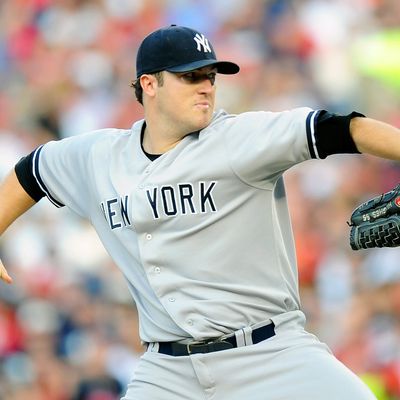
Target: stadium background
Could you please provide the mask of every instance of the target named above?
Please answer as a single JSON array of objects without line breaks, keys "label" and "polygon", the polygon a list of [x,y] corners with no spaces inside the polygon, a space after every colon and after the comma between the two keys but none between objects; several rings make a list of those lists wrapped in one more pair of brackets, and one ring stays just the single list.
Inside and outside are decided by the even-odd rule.
[{"label": "stadium background", "polygon": [[[356,110],[400,127],[400,2],[396,0],[109,0],[0,0],[0,178],[4,176],[20,158],[41,143],[101,127],[130,127],[133,120],[143,116],[129,83],[134,77],[135,53],[142,37],[158,27],[172,23],[191,26],[205,33],[213,43],[220,58],[232,59],[242,66],[239,76],[218,78],[218,105],[234,113],[256,108],[277,111],[299,106],[307,106],[345,113]],[[66,210],[58,210],[44,200],[16,222],[0,240],[0,255],[14,279],[14,285],[0,284],[0,400],[23,400],[115,399],[128,381],[142,351],[137,335],[137,317],[121,275],[105,253],[90,226]],[[336,355],[371,386],[380,400],[400,399],[400,283],[399,248],[352,252],[349,247],[347,221],[354,207],[370,197],[390,189],[399,182],[400,164],[367,156],[332,156],[325,161],[309,161],[285,174],[297,248],[303,307],[308,317],[308,328],[329,344]]]}]

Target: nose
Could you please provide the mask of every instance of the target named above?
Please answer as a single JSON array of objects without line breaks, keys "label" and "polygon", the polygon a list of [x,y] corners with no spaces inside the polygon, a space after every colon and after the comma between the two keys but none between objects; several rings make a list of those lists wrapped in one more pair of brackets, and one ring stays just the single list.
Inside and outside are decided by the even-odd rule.
[{"label": "nose", "polygon": [[215,88],[214,83],[215,79],[209,78],[207,78],[203,80],[199,86],[199,91],[203,93],[208,93],[212,92]]}]

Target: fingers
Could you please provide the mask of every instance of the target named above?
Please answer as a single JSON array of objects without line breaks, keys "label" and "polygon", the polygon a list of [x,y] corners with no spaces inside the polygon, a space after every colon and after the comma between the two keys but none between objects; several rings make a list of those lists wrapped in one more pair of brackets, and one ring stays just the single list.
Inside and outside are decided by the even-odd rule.
[{"label": "fingers", "polygon": [[2,280],[9,284],[12,283],[12,279],[3,265],[3,264],[0,260],[0,280]]}]

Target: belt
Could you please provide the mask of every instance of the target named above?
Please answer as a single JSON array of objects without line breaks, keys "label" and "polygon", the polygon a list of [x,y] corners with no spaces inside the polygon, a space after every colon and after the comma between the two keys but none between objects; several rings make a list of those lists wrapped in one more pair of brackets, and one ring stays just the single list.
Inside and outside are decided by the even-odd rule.
[{"label": "belt", "polygon": [[[250,337],[246,338],[245,329],[240,330],[233,334],[228,336],[223,336],[214,340],[195,342],[184,344],[176,342],[168,342],[150,343],[148,349],[153,352],[157,352],[168,355],[175,356],[187,356],[193,354],[215,352],[240,347],[258,343],[274,336],[275,334],[274,325],[272,322],[267,325],[254,329],[249,332]],[[238,337],[242,337],[244,340],[238,340]]]}]

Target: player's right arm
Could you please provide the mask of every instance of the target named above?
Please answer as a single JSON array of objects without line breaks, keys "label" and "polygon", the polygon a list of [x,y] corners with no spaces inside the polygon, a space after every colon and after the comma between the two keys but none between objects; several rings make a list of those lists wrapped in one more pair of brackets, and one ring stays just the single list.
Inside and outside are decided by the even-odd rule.
[{"label": "player's right arm", "polygon": [[[12,171],[0,186],[0,235],[21,215],[42,198],[46,197],[52,204],[58,208],[66,206],[75,213],[84,218],[90,218],[91,210],[97,210],[98,203],[93,204],[90,190],[92,182],[102,173],[100,167],[93,162],[92,153],[100,160],[104,160],[110,152],[110,141],[120,134],[119,130],[99,130],[56,141],[51,141],[37,148],[29,154],[19,160]],[[0,261],[0,272],[1,280],[11,283],[11,279]],[[100,142],[99,146],[95,145]]]},{"label": "player's right arm", "polygon": [[[36,203],[36,201],[30,197],[21,185],[13,169],[6,177],[0,186],[0,235],[20,216],[24,213]],[[0,260],[0,279],[8,283],[12,283],[12,279]]]}]

